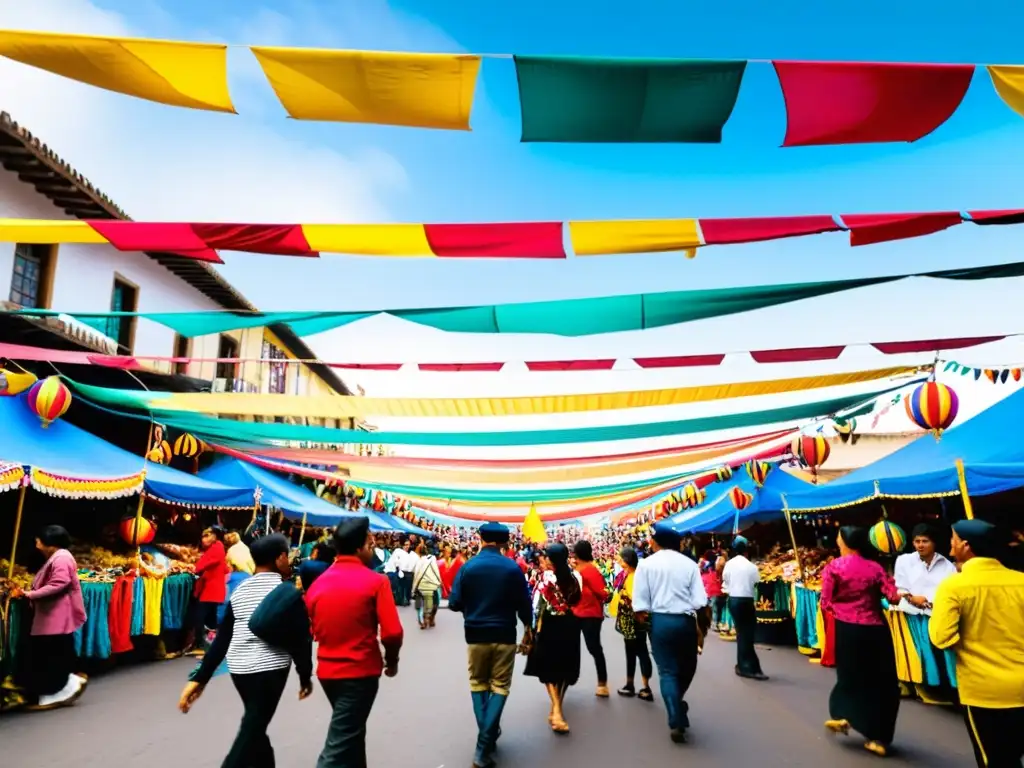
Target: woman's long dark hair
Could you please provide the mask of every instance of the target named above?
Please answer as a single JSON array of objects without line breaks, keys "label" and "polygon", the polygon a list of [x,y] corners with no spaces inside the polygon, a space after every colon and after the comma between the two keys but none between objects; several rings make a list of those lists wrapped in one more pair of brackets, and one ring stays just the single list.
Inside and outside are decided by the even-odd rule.
[{"label": "woman's long dark hair", "polygon": [[876,554],[871,544],[867,529],[858,526],[849,525],[841,527],[839,532],[846,546],[863,557],[869,559],[874,559]]},{"label": "woman's long dark hair", "polygon": [[545,551],[545,555],[552,564],[558,587],[568,605],[572,606],[578,603],[581,597],[581,590],[574,574],[568,563],[569,552],[566,546],[560,543],[555,543],[548,546]]}]

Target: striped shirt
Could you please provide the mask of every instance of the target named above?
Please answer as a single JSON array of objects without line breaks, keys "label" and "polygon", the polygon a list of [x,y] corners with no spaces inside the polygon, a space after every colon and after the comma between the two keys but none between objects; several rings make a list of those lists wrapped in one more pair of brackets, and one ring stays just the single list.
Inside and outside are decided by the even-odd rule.
[{"label": "striped shirt", "polygon": [[236,588],[229,601],[234,623],[226,658],[229,672],[234,675],[244,675],[289,668],[292,656],[287,650],[272,646],[255,636],[249,629],[249,619],[261,603],[283,581],[280,574],[268,572],[256,573]]}]

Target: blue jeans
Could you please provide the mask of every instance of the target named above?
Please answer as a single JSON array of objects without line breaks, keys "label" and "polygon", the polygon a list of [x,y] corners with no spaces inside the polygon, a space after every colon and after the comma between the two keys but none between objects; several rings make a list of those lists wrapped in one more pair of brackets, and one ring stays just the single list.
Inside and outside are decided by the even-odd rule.
[{"label": "blue jeans", "polygon": [[651,615],[650,641],[655,662],[657,666],[661,694],[667,710],[669,729],[682,730],[689,727],[688,706],[684,699],[695,673],[697,664],[697,634],[695,617],[688,615],[655,613]]}]

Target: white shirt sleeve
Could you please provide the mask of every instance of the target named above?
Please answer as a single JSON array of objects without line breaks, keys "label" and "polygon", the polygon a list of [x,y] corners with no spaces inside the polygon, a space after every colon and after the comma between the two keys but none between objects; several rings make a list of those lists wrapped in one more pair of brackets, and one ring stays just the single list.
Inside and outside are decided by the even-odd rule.
[{"label": "white shirt sleeve", "polygon": [[730,583],[731,571],[733,570],[732,565],[733,561],[727,561],[722,572],[722,592],[728,595],[730,592]]},{"label": "white shirt sleeve", "polygon": [[649,582],[648,581],[646,563],[641,560],[634,574],[632,605],[634,612],[650,612],[652,601]]},{"label": "white shirt sleeve", "polygon": [[894,570],[894,579],[898,592],[902,594],[911,594],[910,585],[912,581],[908,559],[909,555],[900,555],[896,560]]}]

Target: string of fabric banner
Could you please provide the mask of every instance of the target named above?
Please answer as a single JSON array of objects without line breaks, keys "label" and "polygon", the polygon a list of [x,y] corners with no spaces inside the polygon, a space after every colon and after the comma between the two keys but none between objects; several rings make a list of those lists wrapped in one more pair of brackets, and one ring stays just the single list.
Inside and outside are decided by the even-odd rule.
[{"label": "string of fabric banner", "polygon": [[0,315],[43,317],[67,315],[86,322],[116,318],[141,318],[160,324],[187,338],[285,323],[302,337],[342,327],[382,313],[439,330],[470,333],[541,333],[572,337],[655,328],[760,309],[914,277],[970,281],[1024,276],[1024,262],[979,267],[813,282],[676,291],[593,298],[471,306],[357,311],[297,311],[275,312],[209,311],[187,312],[88,312],[30,309],[3,311]]},{"label": "string of fabric banner", "polygon": [[976,367],[967,365],[954,361],[948,361],[943,368],[943,372],[956,373],[962,376],[972,375],[975,380],[980,380],[983,376],[992,383],[1006,384],[1011,379],[1015,382],[1021,382],[1023,366],[1001,367]]},{"label": "string of fabric banner", "polygon": [[758,364],[780,364],[836,360],[847,349],[867,346],[885,355],[909,354],[968,348],[1024,334],[1008,335],[904,341],[856,343],[826,346],[734,351],[700,354],[617,358],[488,362],[402,363],[368,363],[323,361],[317,358],[206,358],[163,356],[106,355],[83,351],[53,349],[0,342],[0,359],[55,363],[69,365],[93,365],[124,370],[146,370],[144,363],[164,363],[174,365],[228,364],[233,365],[258,364],[325,365],[334,369],[385,372],[396,372],[408,367],[430,373],[479,372],[498,372],[521,363],[528,372],[578,372],[611,371],[620,362],[630,362],[642,369],[654,369],[720,366],[728,355],[746,355]]},{"label": "string of fabric banner", "polygon": [[[718,143],[734,109],[747,66],[762,61],[619,58],[514,55],[524,142],[641,142]],[[252,52],[287,114],[294,119],[468,130],[483,55],[440,54],[243,46]],[[937,129],[958,109],[974,76],[975,64],[949,64],[794,61],[773,60],[773,65],[786,103],[787,126],[783,147],[915,141]],[[0,32],[0,55],[93,86],[168,105],[220,112],[235,113],[228,85],[228,45],[7,30]],[[1024,66],[986,66],[997,95],[1013,110],[1024,116]]]},{"label": "string of fabric banner", "polygon": [[[217,250],[314,258],[325,252],[369,257],[537,259],[566,259],[564,222],[445,223],[441,224],[299,224],[152,222],[117,220],[58,220],[0,219],[0,242],[28,244],[108,244],[120,251],[164,252],[211,263],[223,263]],[[927,236],[966,222],[982,225],[1007,225],[1024,223],[1024,209],[997,210],[952,211],[727,218],[569,221],[567,226],[573,254],[579,257],[680,251],[692,259],[700,247],[759,242],[842,231],[848,232],[852,247]]]}]

